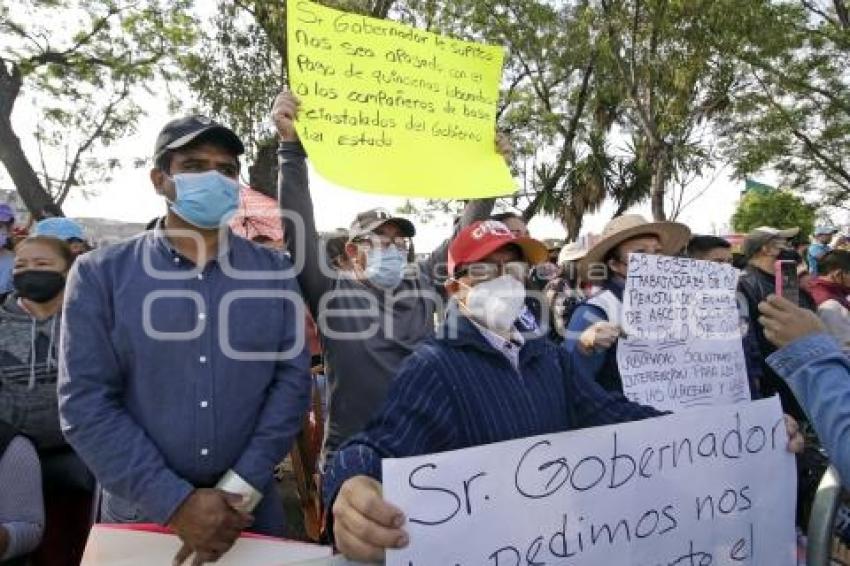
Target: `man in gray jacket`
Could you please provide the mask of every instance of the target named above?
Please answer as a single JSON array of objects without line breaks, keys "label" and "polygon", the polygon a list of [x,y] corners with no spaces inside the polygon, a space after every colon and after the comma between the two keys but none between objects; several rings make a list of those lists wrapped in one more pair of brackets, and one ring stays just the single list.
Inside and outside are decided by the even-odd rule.
[{"label": "man in gray jacket", "polygon": [[[325,462],[344,440],[363,429],[371,417],[377,413],[386,396],[390,382],[401,363],[422,341],[434,333],[435,318],[443,303],[442,285],[450,238],[418,263],[409,263],[413,256],[411,239],[416,233],[411,222],[380,209],[359,213],[352,224],[345,250],[351,265],[351,270],[336,270],[331,267],[317,234],[305,162],[306,154],[293,127],[299,103],[291,93],[283,92],[276,99],[272,114],[280,139],[278,193],[283,214],[287,244],[296,268],[300,267],[299,284],[321,332],[328,377],[331,388],[328,426],[323,450]],[[492,211],[494,200],[469,201],[455,230],[459,230],[477,220],[486,219]],[[500,151],[504,154],[508,151],[500,144]]]}]

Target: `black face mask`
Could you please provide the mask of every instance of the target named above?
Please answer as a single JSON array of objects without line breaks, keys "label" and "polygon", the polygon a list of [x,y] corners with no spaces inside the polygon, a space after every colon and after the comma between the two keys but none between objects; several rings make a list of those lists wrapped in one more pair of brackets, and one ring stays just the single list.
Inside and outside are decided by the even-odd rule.
[{"label": "black face mask", "polygon": [[25,270],[14,275],[13,280],[13,284],[16,291],[19,296],[38,303],[44,303],[49,301],[56,297],[64,289],[65,283],[65,278],[63,274],[55,271],[43,270]]}]

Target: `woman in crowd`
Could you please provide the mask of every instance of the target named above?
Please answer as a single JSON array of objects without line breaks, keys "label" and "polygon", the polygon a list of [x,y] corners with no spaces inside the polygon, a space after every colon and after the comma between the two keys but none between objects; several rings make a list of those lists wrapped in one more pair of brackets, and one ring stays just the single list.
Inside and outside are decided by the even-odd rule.
[{"label": "woman in crowd", "polygon": [[0,310],[0,417],[34,440],[40,449],[51,449],[65,445],[59,426],[56,393],[56,356],[59,340],[59,327],[65,277],[72,261],[71,251],[65,242],[51,237],[32,237],[21,242],[16,249],[13,277],[14,292],[9,295]]},{"label": "woman in crowd", "polygon": [[[16,246],[13,279],[14,290],[0,306],[0,419],[18,430],[35,444],[41,463],[49,517],[48,524],[53,526],[52,511],[62,526],[55,531],[50,526],[45,537],[45,545],[62,547],[69,556],[75,552],[70,546],[76,546],[78,538],[84,543],[93,481],[87,469],[66,443],[60,430],[57,401],[57,354],[59,343],[61,310],[66,276],[73,262],[73,253],[65,241],[51,236],[34,236],[24,240]],[[50,541],[54,534],[63,540]]]},{"label": "woman in crowd", "polygon": [[580,243],[572,243],[564,246],[560,251],[557,258],[558,274],[556,278],[549,282],[544,291],[546,298],[549,303],[551,319],[550,335],[556,342],[560,342],[565,338],[569,322],[576,307],[587,298],[586,293],[590,288],[581,278],[579,272],[579,263],[585,256],[587,251]]}]

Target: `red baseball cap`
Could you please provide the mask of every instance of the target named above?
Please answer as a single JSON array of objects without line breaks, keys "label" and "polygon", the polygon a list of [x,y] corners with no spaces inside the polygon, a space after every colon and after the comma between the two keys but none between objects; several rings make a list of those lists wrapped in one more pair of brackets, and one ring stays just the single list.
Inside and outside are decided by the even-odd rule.
[{"label": "red baseball cap", "polygon": [[547,261],[548,253],[546,246],[540,241],[527,237],[517,237],[513,235],[508,227],[501,222],[489,220],[474,223],[460,231],[450,245],[448,253],[448,270],[450,276],[454,276],[457,267],[466,264],[477,262],[505,246],[514,245],[521,249],[526,260],[529,264],[534,265]]}]

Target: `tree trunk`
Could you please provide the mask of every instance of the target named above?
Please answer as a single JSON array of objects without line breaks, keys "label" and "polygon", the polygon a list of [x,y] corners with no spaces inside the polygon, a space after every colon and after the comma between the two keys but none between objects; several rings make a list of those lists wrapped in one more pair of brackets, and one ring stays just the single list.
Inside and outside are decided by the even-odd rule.
[{"label": "tree trunk", "polygon": [[833,0],[834,7],[840,23],[845,30],[850,29],[850,11],[845,1],[846,0]]},{"label": "tree trunk", "polygon": [[27,208],[31,213],[35,213],[47,205],[54,202],[42,184],[23,151],[19,138],[15,135],[10,121],[7,117],[0,115],[0,159]]},{"label": "tree trunk", "polygon": [[669,174],[669,156],[667,147],[663,147],[657,152],[652,164],[651,203],[652,214],[655,221],[667,221],[665,210],[665,199],[666,185]]},{"label": "tree trunk", "polygon": [[543,202],[543,197],[544,193],[541,189],[534,197],[528,205],[522,212],[522,217],[524,222],[528,223],[538,213],[541,206]]},{"label": "tree trunk", "polygon": [[5,167],[23,201],[30,212],[36,212],[53,201],[32,167],[23,150],[19,139],[15,134],[11,122],[11,115],[17,98],[20,93],[23,81],[21,71],[13,64],[8,65],[5,60],[0,59],[0,161]]}]

